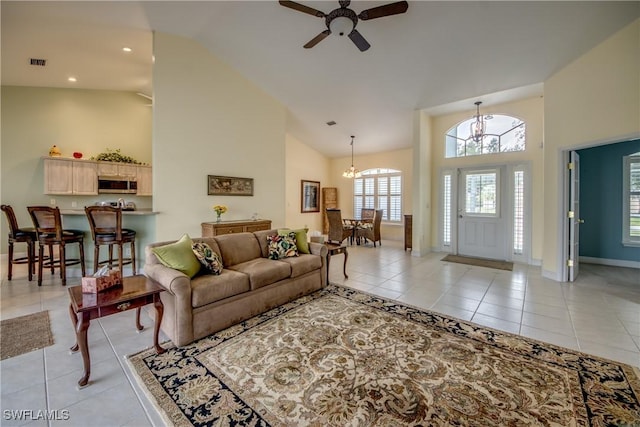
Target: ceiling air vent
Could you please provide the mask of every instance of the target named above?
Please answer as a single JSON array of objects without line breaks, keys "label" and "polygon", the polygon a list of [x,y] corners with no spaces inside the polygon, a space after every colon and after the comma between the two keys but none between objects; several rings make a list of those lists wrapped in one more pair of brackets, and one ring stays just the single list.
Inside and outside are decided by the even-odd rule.
[{"label": "ceiling air vent", "polygon": [[42,66],[42,67],[46,66],[46,61],[48,60],[44,59],[30,58],[30,65],[37,66]]}]

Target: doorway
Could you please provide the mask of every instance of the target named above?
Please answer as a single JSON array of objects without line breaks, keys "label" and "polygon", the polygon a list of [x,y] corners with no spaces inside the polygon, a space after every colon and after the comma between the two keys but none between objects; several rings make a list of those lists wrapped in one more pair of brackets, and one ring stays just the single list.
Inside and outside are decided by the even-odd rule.
[{"label": "doorway", "polygon": [[466,169],[461,169],[458,182],[457,237],[457,251],[459,255],[503,260],[507,259],[507,224],[505,212],[507,198],[505,194],[506,186],[504,180],[506,175],[504,166],[494,167]]}]

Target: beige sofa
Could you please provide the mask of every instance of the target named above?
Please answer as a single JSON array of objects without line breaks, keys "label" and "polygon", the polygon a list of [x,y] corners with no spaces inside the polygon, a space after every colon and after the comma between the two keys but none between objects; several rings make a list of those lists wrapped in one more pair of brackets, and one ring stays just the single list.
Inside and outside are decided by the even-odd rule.
[{"label": "beige sofa", "polygon": [[326,246],[316,243],[309,243],[311,253],[279,260],[268,260],[268,249],[267,236],[277,234],[276,230],[252,232],[217,236],[209,238],[193,238],[193,242],[205,242],[221,256],[224,268],[221,275],[199,274],[191,279],[186,275],[163,265],[152,251],[153,247],[165,245],[173,242],[160,242],[146,246],[145,274],[159,283],[167,290],[160,295],[165,308],[161,329],[178,346],[184,346],[194,341],[324,287],[327,283]]}]

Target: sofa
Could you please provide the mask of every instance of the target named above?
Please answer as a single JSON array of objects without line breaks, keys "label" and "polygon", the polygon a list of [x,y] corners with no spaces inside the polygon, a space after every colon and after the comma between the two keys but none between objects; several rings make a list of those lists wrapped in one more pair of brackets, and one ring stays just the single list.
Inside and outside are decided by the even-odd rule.
[{"label": "sofa", "polygon": [[309,253],[275,260],[269,258],[268,236],[277,236],[278,230],[266,230],[250,233],[229,234],[205,238],[193,238],[192,241],[206,243],[220,257],[223,267],[220,275],[200,273],[191,278],[187,274],[164,265],[154,252],[154,249],[174,242],[159,242],[148,245],[145,249],[146,257],[144,269],[145,275],[160,284],[166,290],[160,294],[164,307],[161,329],[176,346],[182,346],[221,330],[324,287],[327,282],[327,247],[318,243],[308,243]]}]

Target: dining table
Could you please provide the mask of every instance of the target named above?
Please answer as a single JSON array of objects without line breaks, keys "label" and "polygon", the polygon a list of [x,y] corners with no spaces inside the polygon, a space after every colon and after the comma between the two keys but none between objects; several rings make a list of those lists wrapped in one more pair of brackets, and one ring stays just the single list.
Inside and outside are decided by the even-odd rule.
[{"label": "dining table", "polygon": [[364,219],[352,218],[343,218],[343,224],[347,225],[352,226],[352,233],[351,242],[355,241],[358,246],[360,243],[358,238],[356,232],[358,228],[363,228],[363,224],[373,224],[373,219],[371,218]]}]

